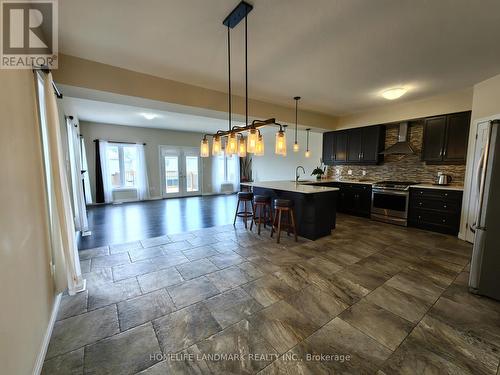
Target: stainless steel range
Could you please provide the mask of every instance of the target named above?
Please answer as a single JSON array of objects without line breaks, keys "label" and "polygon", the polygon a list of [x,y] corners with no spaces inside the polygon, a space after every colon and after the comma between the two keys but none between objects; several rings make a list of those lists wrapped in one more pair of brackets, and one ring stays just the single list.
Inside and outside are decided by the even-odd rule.
[{"label": "stainless steel range", "polygon": [[372,185],[372,196],[371,219],[403,226],[407,226],[409,199],[409,189],[411,185],[419,184],[417,182],[399,181],[381,181]]}]

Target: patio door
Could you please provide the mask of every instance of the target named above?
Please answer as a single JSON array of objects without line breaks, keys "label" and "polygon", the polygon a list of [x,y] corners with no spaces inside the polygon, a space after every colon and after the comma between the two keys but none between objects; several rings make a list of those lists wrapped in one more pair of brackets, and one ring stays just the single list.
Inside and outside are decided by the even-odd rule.
[{"label": "patio door", "polygon": [[160,146],[160,164],[162,180],[162,197],[181,197],[186,196],[201,195],[201,164],[199,154],[197,148],[184,148],[165,146]]}]

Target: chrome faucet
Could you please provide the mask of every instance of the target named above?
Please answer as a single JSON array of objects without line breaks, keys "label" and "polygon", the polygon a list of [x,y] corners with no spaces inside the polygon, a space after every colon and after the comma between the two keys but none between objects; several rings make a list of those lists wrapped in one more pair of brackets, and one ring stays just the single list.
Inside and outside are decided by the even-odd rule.
[{"label": "chrome faucet", "polygon": [[306,173],[304,167],[302,166],[297,166],[296,169],[296,180],[294,181],[298,182],[299,180],[299,169],[303,169],[302,170],[304,174]]}]

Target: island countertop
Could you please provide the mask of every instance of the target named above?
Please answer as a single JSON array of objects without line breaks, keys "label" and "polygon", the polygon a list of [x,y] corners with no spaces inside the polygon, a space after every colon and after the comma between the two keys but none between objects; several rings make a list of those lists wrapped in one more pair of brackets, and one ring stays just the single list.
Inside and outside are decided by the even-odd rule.
[{"label": "island countertop", "polygon": [[253,187],[285,191],[297,193],[308,194],[322,193],[329,192],[338,191],[339,188],[332,187],[318,186],[301,182],[297,183],[293,181],[262,181],[260,182],[245,182],[241,183],[242,186]]}]

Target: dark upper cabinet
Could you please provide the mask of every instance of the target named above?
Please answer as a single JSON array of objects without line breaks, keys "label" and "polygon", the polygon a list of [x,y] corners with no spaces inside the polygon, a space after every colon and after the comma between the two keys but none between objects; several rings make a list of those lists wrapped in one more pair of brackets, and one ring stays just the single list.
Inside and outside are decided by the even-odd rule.
[{"label": "dark upper cabinet", "polygon": [[378,126],[371,126],[362,128],[362,161],[365,163],[375,164],[382,160],[380,153],[384,148],[385,142],[385,126],[380,125]]},{"label": "dark upper cabinet", "polygon": [[444,140],[446,133],[446,125],[447,121],[446,116],[440,116],[438,117],[429,118],[425,120],[424,129],[424,135],[422,149],[422,160],[430,162],[438,162],[442,161]]},{"label": "dark upper cabinet", "polygon": [[334,139],[334,163],[345,163],[347,160],[347,146],[348,132],[346,131],[337,131],[339,132],[334,132],[335,136]]},{"label": "dark upper cabinet", "polygon": [[466,112],[464,113],[453,114],[448,116],[447,127],[447,133],[445,141],[445,145],[443,155],[443,161],[445,162],[466,163],[466,154],[468,143],[468,138],[470,123],[470,112]]},{"label": "dark upper cabinet", "polygon": [[362,129],[360,128],[358,129],[353,129],[348,131],[347,140],[347,161],[357,163],[361,161],[362,143],[363,138],[362,137]]},{"label": "dark upper cabinet", "polygon": [[379,152],[382,151],[385,139],[385,131],[383,126],[372,126],[347,130],[323,133],[323,162],[328,165],[341,164],[376,164],[380,159]]},{"label": "dark upper cabinet", "polygon": [[333,164],[334,158],[334,140],[335,136],[334,133],[336,132],[327,132],[323,134],[323,151],[322,153],[323,163],[327,165]]},{"label": "dark upper cabinet", "polygon": [[440,163],[465,163],[466,157],[468,136],[470,120],[470,111],[434,117],[425,119],[422,149],[422,160],[431,163],[439,164]]}]

